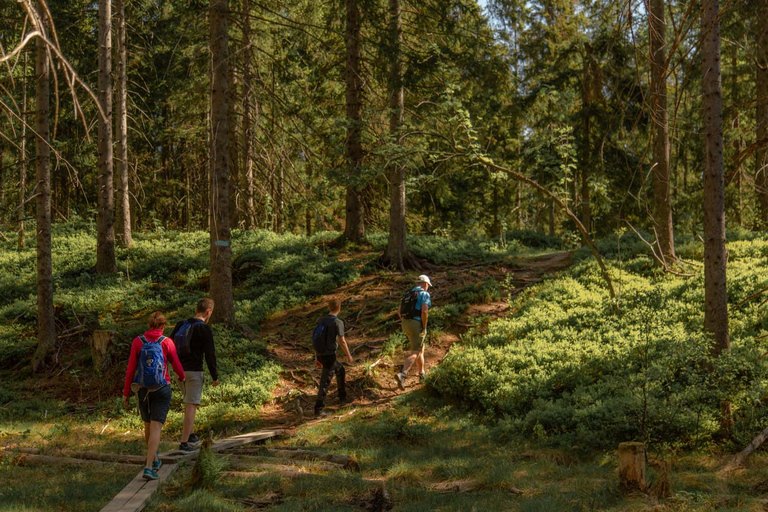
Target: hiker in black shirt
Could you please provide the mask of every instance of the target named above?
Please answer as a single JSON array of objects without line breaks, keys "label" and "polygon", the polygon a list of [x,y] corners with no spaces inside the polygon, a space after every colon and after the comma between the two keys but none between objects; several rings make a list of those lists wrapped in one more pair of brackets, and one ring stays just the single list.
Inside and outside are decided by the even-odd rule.
[{"label": "hiker in black shirt", "polygon": [[[194,451],[199,445],[201,440],[193,433],[196,411],[201,402],[204,377],[203,357],[213,380],[213,386],[218,386],[218,376],[215,349],[212,330],[207,323],[214,306],[214,301],[208,297],[199,300],[195,310],[195,317],[179,322],[175,327],[171,336],[177,346],[177,351],[187,378],[182,387],[185,410],[181,442],[179,449],[183,451]],[[187,336],[184,340],[179,339],[179,333],[181,329],[188,330]],[[188,342],[188,347],[180,347],[179,342],[184,343]],[[183,339],[185,334],[180,334]]]},{"label": "hiker in black shirt", "polygon": [[338,389],[339,405],[341,406],[348,402],[345,385],[345,370],[342,364],[337,361],[336,350],[340,344],[351,365],[353,360],[345,338],[344,323],[338,316],[341,309],[340,301],[331,298],[328,302],[329,314],[319,319],[317,332],[321,325],[326,327],[322,331],[320,341],[312,340],[315,346],[317,360],[322,366],[322,371],[316,403],[314,409],[315,415],[321,417],[327,414],[323,412],[324,402],[332,377],[336,375]]}]

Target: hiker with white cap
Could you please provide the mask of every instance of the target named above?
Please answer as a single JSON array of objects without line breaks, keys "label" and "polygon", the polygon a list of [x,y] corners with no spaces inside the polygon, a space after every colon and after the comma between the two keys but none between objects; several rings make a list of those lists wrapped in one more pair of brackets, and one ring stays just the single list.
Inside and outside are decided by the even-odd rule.
[{"label": "hiker with white cap", "polygon": [[405,381],[408,373],[415,361],[417,368],[420,382],[422,382],[425,376],[424,350],[426,345],[426,341],[428,317],[428,311],[431,306],[431,299],[428,291],[432,284],[428,276],[421,274],[418,278],[419,284],[404,294],[401,300],[398,315],[401,319],[403,330],[409,342],[409,353],[402,366],[402,370],[394,376],[401,391],[405,389]]}]

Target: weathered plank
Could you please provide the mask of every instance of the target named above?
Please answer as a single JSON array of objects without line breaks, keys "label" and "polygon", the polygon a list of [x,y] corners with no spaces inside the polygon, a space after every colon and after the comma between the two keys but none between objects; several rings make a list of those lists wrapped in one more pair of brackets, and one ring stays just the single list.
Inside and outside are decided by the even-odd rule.
[{"label": "weathered plank", "polygon": [[158,472],[159,480],[149,481],[143,479],[143,469],[137,475],[111,502],[101,509],[101,512],[138,512],[142,510],[151,496],[157,489],[159,485],[173,474],[179,466],[176,464],[166,464]]},{"label": "weathered plank", "polygon": [[[199,453],[199,449],[192,452],[185,452],[174,450],[159,455],[165,464],[159,471],[159,481],[147,481],[143,479],[143,470],[108,504],[100,512],[140,512],[144,507],[161,482],[167,479],[178,467],[179,462],[195,459]],[[216,452],[242,445],[274,437],[284,431],[278,428],[277,430],[264,430],[236,436],[215,442],[211,449]]]}]

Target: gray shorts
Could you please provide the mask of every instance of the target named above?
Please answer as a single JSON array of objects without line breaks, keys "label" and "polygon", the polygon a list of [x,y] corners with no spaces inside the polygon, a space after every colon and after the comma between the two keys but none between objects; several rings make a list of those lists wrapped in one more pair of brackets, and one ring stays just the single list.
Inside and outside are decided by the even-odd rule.
[{"label": "gray shorts", "polygon": [[402,319],[402,328],[408,339],[410,351],[422,351],[425,345],[426,331],[422,332],[422,321],[409,318]]},{"label": "gray shorts", "polygon": [[184,403],[189,404],[199,405],[201,402],[202,388],[203,390],[204,375],[203,371],[185,371],[186,380],[183,382],[179,382],[182,393],[183,401]]}]

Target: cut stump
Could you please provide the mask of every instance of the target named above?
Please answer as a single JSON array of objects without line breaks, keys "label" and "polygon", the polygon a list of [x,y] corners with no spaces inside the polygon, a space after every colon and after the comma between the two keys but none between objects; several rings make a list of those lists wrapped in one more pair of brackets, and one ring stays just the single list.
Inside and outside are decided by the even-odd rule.
[{"label": "cut stump", "polygon": [[646,491],[646,466],[644,446],[641,442],[625,442],[619,444],[618,450],[619,464],[619,486],[622,491],[634,491],[638,490],[642,491]]}]

